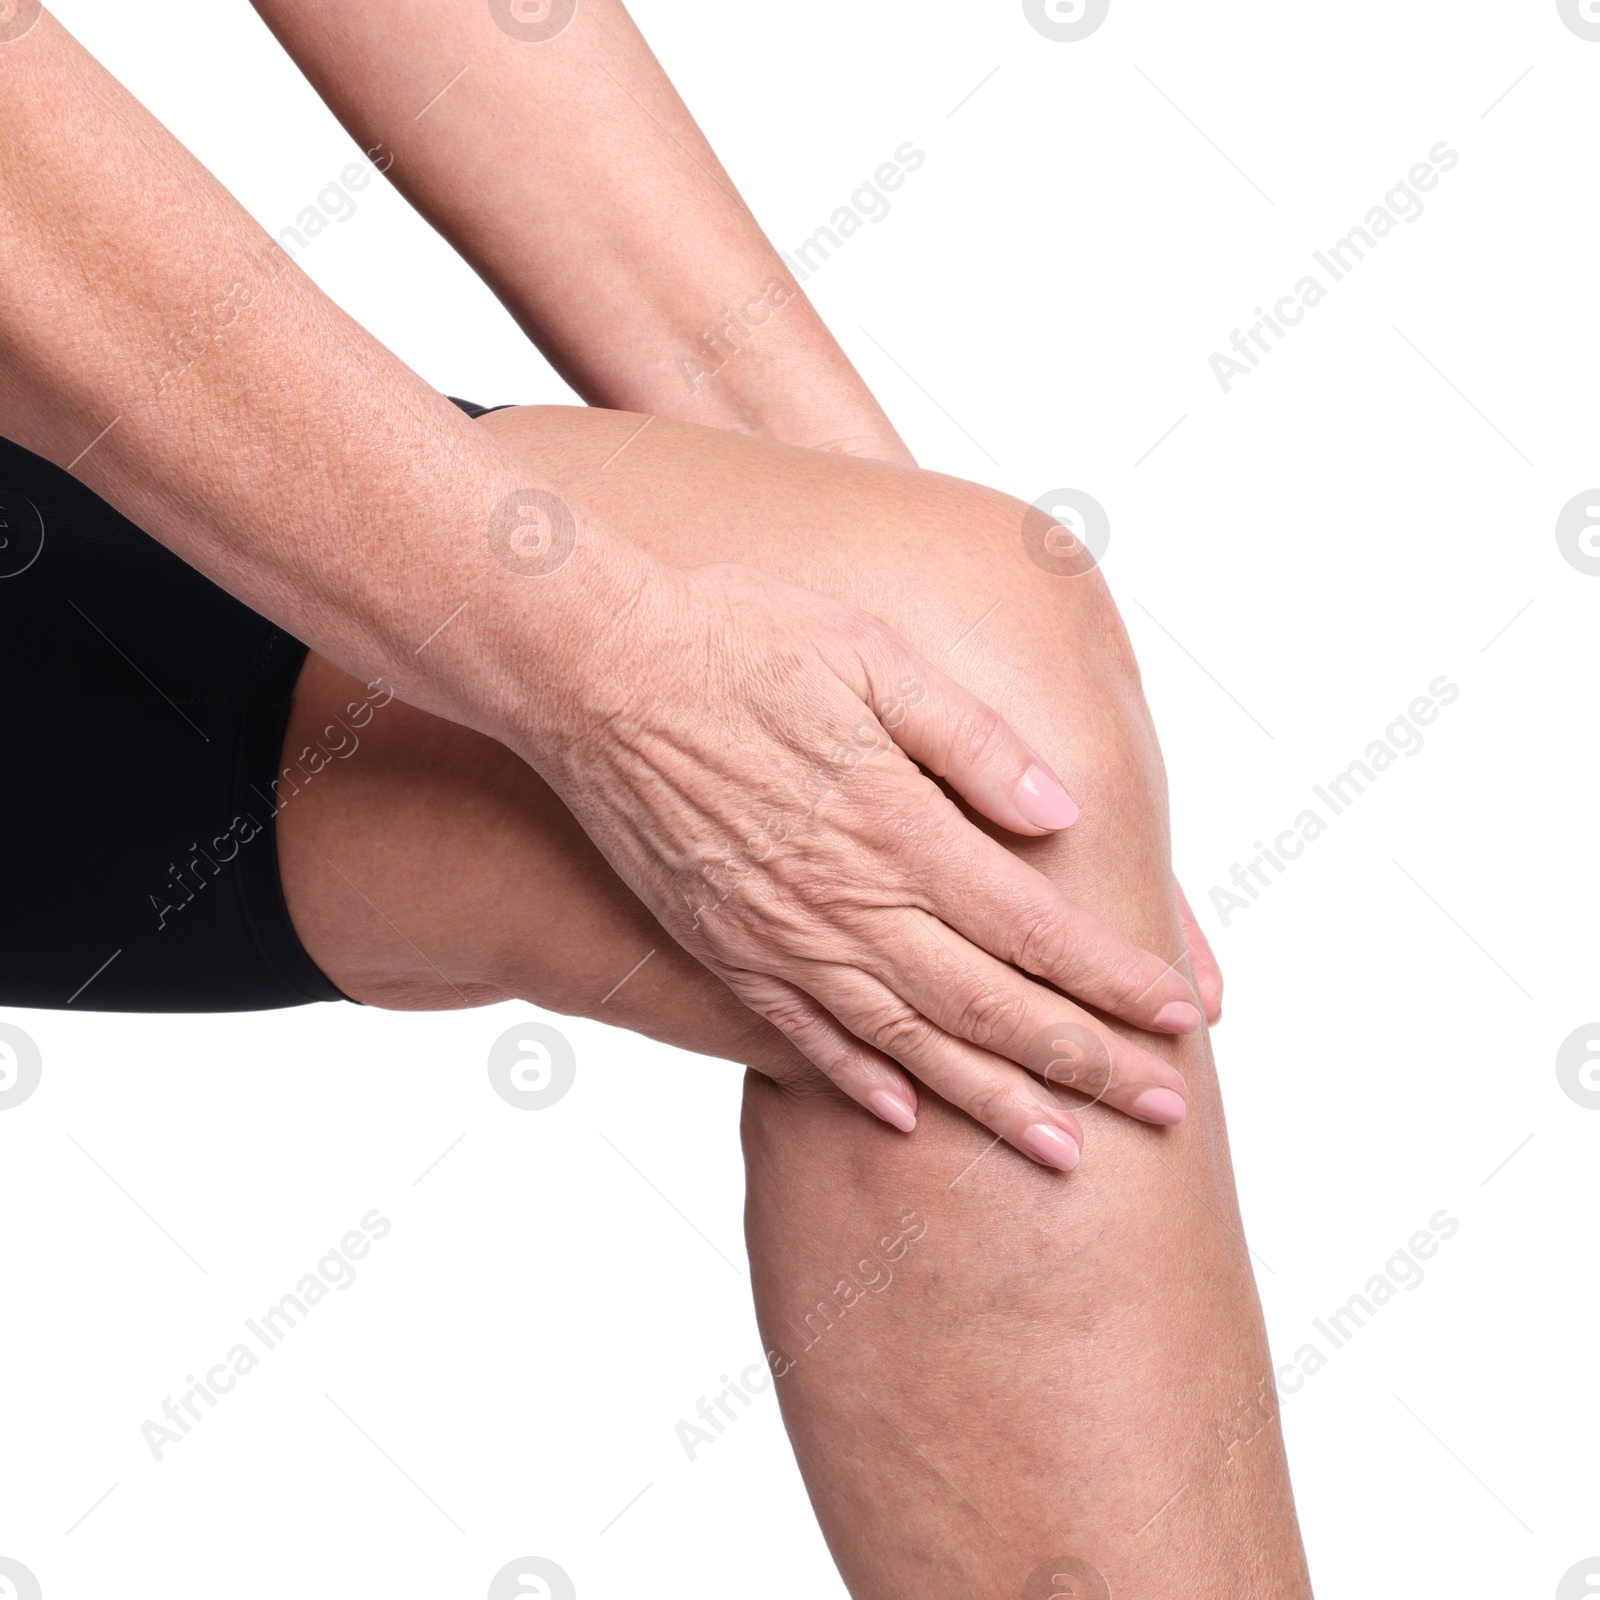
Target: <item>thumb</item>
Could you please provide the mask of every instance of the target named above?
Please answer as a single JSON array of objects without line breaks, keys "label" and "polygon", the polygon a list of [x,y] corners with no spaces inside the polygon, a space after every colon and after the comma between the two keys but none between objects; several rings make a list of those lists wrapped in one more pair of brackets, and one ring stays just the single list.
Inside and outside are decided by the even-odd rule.
[{"label": "thumb", "polygon": [[907,756],[951,785],[979,813],[1015,833],[1038,837],[1072,825],[1079,817],[1079,809],[1053,771],[1017,737],[1003,717],[930,664],[910,654],[899,663],[888,685],[873,683],[874,709],[883,727]]}]

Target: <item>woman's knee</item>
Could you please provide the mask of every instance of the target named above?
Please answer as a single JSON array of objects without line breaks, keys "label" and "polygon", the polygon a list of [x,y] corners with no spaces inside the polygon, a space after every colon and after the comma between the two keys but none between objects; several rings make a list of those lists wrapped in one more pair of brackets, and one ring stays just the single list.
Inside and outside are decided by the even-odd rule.
[{"label": "woman's knee", "polygon": [[[639,417],[579,408],[541,407],[494,412],[479,423],[661,560],[687,566],[713,561],[741,561],[834,596],[882,619],[927,660],[991,704],[1061,776],[1083,812],[1065,838],[1035,843],[1006,839],[1131,932],[1140,925],[1167,940],[1171,912],[1167,865],[1165,779],[1128,638],[1098,567],[1070,553],[1065,533],[1039,529],[1040,512],[998,490],[915,468],[836,456],[659,419],[641,431]],[[1142,901],[1149,914],[1129,918]]]},{"label": "woman's knee", "polygon": [[1165,770],[1128,636],[1104,578],[1098,570],[1055,572],[1030,559],[1032,508],[993,492],[962,485],[931,532],[941,549],[962,551],[964,561],[950,576],[933,569],[919,576],[924,606],[939,605],[945,644],[931,628],[916,642],[926,655],[1003,715],[1023,740],[1053,767],[1080,808],[1079,820],[1062,834],[1036,841],[1006,838],[1011,847],[1050,875],[1064,891],[1135,939],[1167,941],[1176,920],[1171,891]]},{"label": "woman's knee", "polygon": [[480,422],[567,492],[609,519],[625,536],[678,566],[730,560],[757,566],[861,608],[885,621],[932,664],[967,684],[1007,715],[1098,758],[1100,766],[1138,767],[1146,781],[1160,778],[1132,650],[1101,573],[1091,561],[1041,556],[1040,512],[1006,494],[977,484],[920,469],[817,452],[659,419],[642,431],[632,415],[567,407],[528,407],[493,413]]}]

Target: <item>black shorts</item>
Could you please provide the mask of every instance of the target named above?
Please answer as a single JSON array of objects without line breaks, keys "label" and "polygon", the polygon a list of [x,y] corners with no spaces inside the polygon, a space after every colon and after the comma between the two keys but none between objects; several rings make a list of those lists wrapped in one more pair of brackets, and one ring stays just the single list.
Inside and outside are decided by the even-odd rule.
[{"label": "black shorts", "polygon": [[[277,867],[274,794],[291,697],[308,648],[188,566],[62,469],[0,438],[0,729],[6,766],[0,793],[0,1005],[133,1012],[198,1012],[270,1009],[345,998],[311,960],[290,922]],[[484,409],[458,400],[470,416]]]}]

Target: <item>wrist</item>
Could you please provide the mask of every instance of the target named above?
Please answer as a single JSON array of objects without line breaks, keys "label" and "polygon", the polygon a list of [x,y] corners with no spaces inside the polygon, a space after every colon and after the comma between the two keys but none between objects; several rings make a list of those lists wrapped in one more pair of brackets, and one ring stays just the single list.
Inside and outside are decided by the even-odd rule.
[{"label": "wrist", "polygon": [[623,538],[593,512],[530,474],[528,484],[498,501],[481,538],[481,570],[454,660],[436,663],[440,685],[456,701],[455,720],[468,721],[546,773],[626,705],[628,673],[623,668],[648,597],[659,592],[666,569],[660,561]]},{"label": "wrist", "polygon": [[912,463],[910,452],[851,364],[825,329],[800,327],[776,331],[764,342],[751,341],[712,376],[703,377],[691,397],[705,415],[695,419],[800,447]]},{"label": "wrist", "polygon": [[679,321],[655,335],[656,355],[645,373],[586,396],[594,403],[747,434],[803,447],[914,464],[912,457],[874,397],[804,295],[776,263],[755,295],[730,297],[698,327]]}]

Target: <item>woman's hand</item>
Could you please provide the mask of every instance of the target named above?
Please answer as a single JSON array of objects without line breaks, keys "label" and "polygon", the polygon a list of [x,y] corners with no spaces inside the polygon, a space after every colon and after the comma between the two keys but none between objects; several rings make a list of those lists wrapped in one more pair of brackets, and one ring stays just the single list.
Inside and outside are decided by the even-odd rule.
[{"label": "woman's hand", "polygon": [[1074,1118],[1028,1084],[1011,1062],[1150,1122],[1172,1124],[1184,1115],[1182,1075],[1026,973],[1145,1029],[1182,1034],[1201,1025],[1188,983],[1175,969],[1072,905],[1045,878],[970,823],[921,767],[943,779],[977,811],[1016,834],[1040,836],[1070,825],[1078,813],[1060,783],[995,714],[865,613],[748,567],[720,564],[683,569],[661,566],[596,655],[538,766],[620,874],[676,939],[784,1033],[844,1091],[895,1126],[913,1126],[915,1095],[891,1060],[1036,1159],[1075,1166],[1083,1137]]}]

